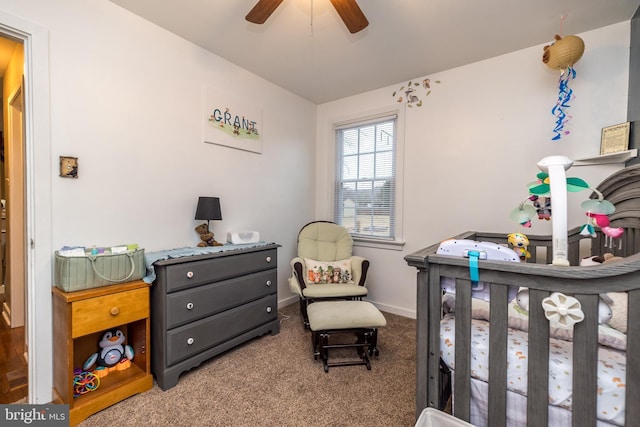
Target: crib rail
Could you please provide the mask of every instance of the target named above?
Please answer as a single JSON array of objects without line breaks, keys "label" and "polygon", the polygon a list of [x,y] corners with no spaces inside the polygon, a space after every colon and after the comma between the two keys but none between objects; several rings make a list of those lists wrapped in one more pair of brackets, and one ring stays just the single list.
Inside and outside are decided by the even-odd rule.
[{"label": "crib rail", "polygon": [[[528,235],[531,245],[529,249],[539,263],[519,263],[485,260],[479,261],[479,273],[482,281],[490,284],[490,303],[489,412],[488,426],[506,426],[507,375],[508,285],[526,286],[530,289],[527,421],[529,426],[548,426],[549,325],[542,308],[542,300],[554,291],[572,295],[580,301],[586,319],[574,326],[573,353],[573,426],[596,426],[597,396],[598,294],[602,292],[626,292],[628,296],[628,316],[626,386],[626,425],[640,425],[640,407],[637,403],[640,392],[640,253],[621,261],[594,267],[560,267],[547,265],[551,260],[551,241],[549,237]],[[470,420],[471,375],[470,361],[471,350],[471,291],[468,260],[457,257],[436,255],[437,244],[405,257],[406,262],[417,269],[417,357],[416,418],[426,406],[437,407],[441,397],[439,372],[440,350],[440,328],[442,300],[440,281],[442,277],[454,278],[456,282],[454,401],[453,415],[466,421]],[[468,232],[454,238],[505,243],[505,234]],[[581,236],[573,229],[569,239],[568,258],[573,266],[579,263]],[[619,251],[638,248],[635,237],[640,235],[636,230],[630,228],[633,238],[629,239]],[[593,251],[598,254],[602,253],[602,241],[595,241]]]}]

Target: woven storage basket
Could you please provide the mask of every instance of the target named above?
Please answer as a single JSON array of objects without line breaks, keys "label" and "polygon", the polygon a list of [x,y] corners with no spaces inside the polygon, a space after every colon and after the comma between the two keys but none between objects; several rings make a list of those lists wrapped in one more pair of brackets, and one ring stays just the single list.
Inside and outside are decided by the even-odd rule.
[{"label": "woven storage basket", "polygon": [[70,292],[142,279],[147,271],[144,258],[144,249],[138,249],[120,254],[111,254],[91,256],[64,256],[55,251],[55,272],[54,285],[66,292]]}]

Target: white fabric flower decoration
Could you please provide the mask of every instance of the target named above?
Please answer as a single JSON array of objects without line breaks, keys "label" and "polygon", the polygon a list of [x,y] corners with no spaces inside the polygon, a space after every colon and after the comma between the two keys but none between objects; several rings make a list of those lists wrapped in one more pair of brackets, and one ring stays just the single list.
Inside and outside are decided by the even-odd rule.
[{"label": "white fabric flower decoration", "polygon": [[556,292],[542,300],[542,306],[545,312],[545,316],[549,321],[554,323],[558,326],[567,329],[572,328],[575,323],[581,322],[584,318],[584,314],[581,308],[581,304],[576,298]]}]

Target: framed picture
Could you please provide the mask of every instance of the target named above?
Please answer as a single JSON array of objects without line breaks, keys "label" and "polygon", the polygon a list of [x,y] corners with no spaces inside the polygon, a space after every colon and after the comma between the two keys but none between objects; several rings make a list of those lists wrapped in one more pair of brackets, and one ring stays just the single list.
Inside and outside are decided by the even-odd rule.
[{"label": "framed picture", "polygon": [[600,155],[622,152],[628,150],[630,133],[630,122],[623,123],[603,128],[602,130]]},{"label": "framed picture", "polygon": [[252,103],[251,99],[246,99],[239,96],[229,95],[205,86],[204,92],[203,137],[205,143],[216,144],[247,151],[262,153],[262,109]]}]

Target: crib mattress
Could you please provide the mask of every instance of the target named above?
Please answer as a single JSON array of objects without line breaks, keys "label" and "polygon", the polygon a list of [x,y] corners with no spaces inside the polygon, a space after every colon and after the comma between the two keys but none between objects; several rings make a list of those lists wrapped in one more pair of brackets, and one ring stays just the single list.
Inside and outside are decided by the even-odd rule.
[{"label": "crib mattress", "polygon": [[[624,425],[626,356],[624,352],[601,346],[598,352],[598,401],[597,413],[598,419],[614,425]],[[573,346],[571,342],[550,338],[549,353],[549,401],[551,405],[571,410]],[[528,352],[527,333],[519,330],[509,329],[507,351],[507,387],[509,391],[526,396],[527,384],[527,362]],[[489,322],[482,320],[472,319],[471,337],[473,352],[471,356],[471,374],[473,378],[484,382],[488,381],[489,333]],[[455,369],[455,319],[453,315],[446,315],[441,324],[441,357],[451,369]],[[523,414],[526,418],[526,406]]]}]

